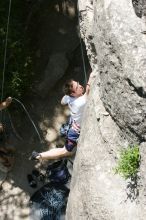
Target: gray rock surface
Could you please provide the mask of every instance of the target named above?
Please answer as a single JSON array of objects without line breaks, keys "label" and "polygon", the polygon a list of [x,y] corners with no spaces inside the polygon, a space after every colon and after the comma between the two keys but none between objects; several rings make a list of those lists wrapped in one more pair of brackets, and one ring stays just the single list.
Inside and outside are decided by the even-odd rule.
[{"label": "gray rock surface", "polygon": [[[115,0],[80,0],[79,5],[81,16],[80,24],[82,37],[85,41],[88,55],[92,68],[96,73],[96,78],[92,86],[82,125],[82,129],[75,161],[71,187],[67,210],[66,219],[71,220],[93,220],[111,220],[146,220],[146,215],[145,206],[146,202],[145,193],[146,185],[145,181],[146,177],[145,166],[146,116],[146,40],[145,36],[142,32],[143,28],[143,20],[137,16],[130,0],[117,1]],[[129,182],[114,174],[113,168],[115,167],[119,153],[119,149],[126,147],[130,144],[136,144],[140,144],[141,158],[141,163],[138,183],[137,188],[129,188]]]},{"label": "gray rock surface", "polygon": [[64,74],[68,66],[68,61],[65,54],[63,53],[59,53],[55,54],[54,53],[51,57],[50,55],[50,59],[45,70],[44,75],[43,81],[41,82],[38,88],[39,91],[42,96],[45,97],[48,93],[58,81]]},{"label": "gray rock surface", "polygon": [[[96,15],[98,18],[98,22],[93,24],[95,32],[94,39],[97,55],[101,83],[100,88],[101,98],[103,101],[106,108],[119,126],[124,132],[127,137],[131,136],[139,141],[145,140],[146,136],[146,107],[146,83],[145,85],[146,77],[146,46],[145,37],[141,32],[140,19],[134,14],[131,2],[123,1],[119,2],[115,1],[109,1],[107,5],[105,0],[102,5],[97,1],[96,7],[97,5]],[[99,7],[102,10],[98,10]]]}]

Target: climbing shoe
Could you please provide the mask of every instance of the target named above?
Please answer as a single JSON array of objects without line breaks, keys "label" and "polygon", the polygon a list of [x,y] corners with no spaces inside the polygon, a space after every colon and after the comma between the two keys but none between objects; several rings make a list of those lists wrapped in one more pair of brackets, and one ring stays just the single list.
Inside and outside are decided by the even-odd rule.
[{"label": "climbing shoe", "polygon": [[37,187],[37,182],[36,181],[31,174],[28,174],[27,176],[28,182],[30,187],[35,188]]},{"label": "climbing shoe", "polygon": [[38,152],[34,151],[33,151],[29,159],[32,160],[39,160],[35,157],[41,156],[40,155]]}]

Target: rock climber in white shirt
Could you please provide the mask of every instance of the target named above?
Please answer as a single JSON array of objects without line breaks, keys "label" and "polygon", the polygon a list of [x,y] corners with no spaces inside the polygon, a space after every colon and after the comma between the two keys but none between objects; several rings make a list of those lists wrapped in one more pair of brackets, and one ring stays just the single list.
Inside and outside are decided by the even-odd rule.
[{"label": "rock climber in white shirt", "polygon": [[84,88],[83,86],[79,84],[80,83],[71,79],[65,83],[64,88],[64,92],[65,94],[62,99],[61,102],[62,105],[68,105],[69,108],[71,113],[71,125],[67,134],[66,142],[64,147],[60,148],[51,149],[45,152],[39,153],[35,151],[33,151],[31,156],[31,160],[50,159],[58,159],[64,157],[71,156],[74,152],[74,150],[77,145],[77,139],[79,138],[83,113],[87,99],[90,89],[90,78],[86,86],[86,90],[84,93]]}]

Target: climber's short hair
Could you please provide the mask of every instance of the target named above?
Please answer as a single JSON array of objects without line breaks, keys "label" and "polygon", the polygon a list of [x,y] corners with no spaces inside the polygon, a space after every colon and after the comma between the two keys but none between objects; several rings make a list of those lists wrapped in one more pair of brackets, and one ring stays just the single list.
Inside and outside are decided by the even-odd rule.
[{"label": "climber's short hair", "polygon": [[70,79],[66,81],[63,87],[63,90],[65,94],[70,96],[72,94],[73,90],[73,79]]}]

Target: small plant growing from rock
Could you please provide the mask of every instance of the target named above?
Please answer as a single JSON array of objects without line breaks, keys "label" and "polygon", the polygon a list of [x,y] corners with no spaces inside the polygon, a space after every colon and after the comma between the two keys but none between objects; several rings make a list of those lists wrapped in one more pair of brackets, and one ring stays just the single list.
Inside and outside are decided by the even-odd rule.
[{"label": "small plant growing from rock", "polygon": [[130,178],[133,179],[136,177],[139,169],[140,161],[140,156],[139,147],[136,145],[132,145],[134,146],[128,146],[128,148],[124,149],[121,150],[120,155],[118,162],[118,164],[114,170],[115,170],[115,173],[119,174],[126,179]]}]

